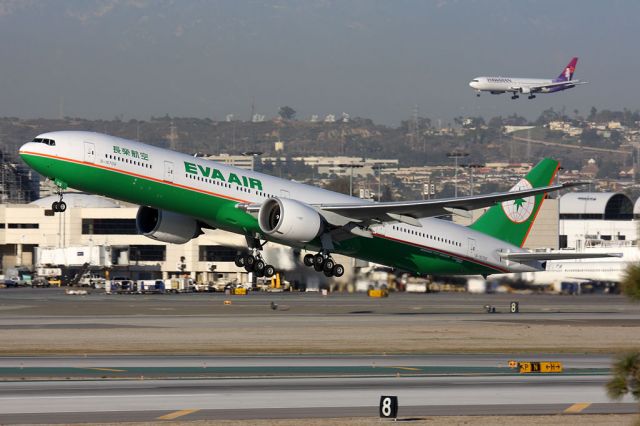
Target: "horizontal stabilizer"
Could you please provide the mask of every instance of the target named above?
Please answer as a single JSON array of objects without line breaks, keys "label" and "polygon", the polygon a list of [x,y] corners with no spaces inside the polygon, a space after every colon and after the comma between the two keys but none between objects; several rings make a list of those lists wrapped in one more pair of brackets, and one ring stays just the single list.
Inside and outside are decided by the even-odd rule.
[{"label": "horizontal stabilizer", "polygon": [[566,260],[573,259],[607,258],[608,257],[622,257],[622,253],[581,253],[569,252],[565,253],[559,252],[531,252],[519,253],[499,252],[498,255],[503,259],[517,262],[532,261]]}]

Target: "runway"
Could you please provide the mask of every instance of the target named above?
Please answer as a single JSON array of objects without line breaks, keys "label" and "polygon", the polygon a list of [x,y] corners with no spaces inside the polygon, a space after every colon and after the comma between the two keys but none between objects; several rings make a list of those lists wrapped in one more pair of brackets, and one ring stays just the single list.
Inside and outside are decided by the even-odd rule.
[{"label": "runway", "polygon": [[[376,417],[380,395],[396,395],[399,399],[401,417],[452,415],[560,414],[565,412],[588,413],[634,413],[638,406],[630,398],[614,403],[607,398],[604,388],[611,360],[605,355],[548,355],[525,358],[564,362],[565,373],[549,375],[521,375],[508,368],[507,363],[512,357],[497,355],[325,356],[132,357],[128,356],[76,358],[72,357],[13,357],[0,359],[0,370],[5,381],[0,383],[0,423],[53,423],[127,421],[152,421],[173,416],[182,420],[224,419],[317,418],[353,416]],[[10,371],[26,371],[37,367],[50,376],[35,381],[11,380]],[[68,374],[70,369],[76,370],[76,380],[67,380],[58,374]],[[151,376],[132,378],[145,369]],[[94,370],[106,378],[95,381]],[[210,370],[196,375],[193,370]],[[129,379],[116,379],[123,374]]]},{"label": "runway", "polygon": [[[0,400],[0,423],[54,423],[183,420],[262,419],[358,417],[377,418],[380,395],[396,395],[399,399],[399,418],[424,418],[429,416],[615,413],[637,413],[637,404],[630,399],[613,402],[605,394],[614,352],[626,350],[640,339],[640,306],[616,295],[571,297],[546,295],[393,294],[387,299],[373,299],[361,294],[251,294],[242,298],[218,294],[140,295],[109,296],[98,293],[80,297],[67,296],[61,289],[6,289],[0,292]],[[508,367],[509,361],[558,361],[564,364],[563,374],[522,375]],[[509,302],[520,301],[519,314],[508,313]],[[495,305],[497,313],[488,315],[484,305]]]}]

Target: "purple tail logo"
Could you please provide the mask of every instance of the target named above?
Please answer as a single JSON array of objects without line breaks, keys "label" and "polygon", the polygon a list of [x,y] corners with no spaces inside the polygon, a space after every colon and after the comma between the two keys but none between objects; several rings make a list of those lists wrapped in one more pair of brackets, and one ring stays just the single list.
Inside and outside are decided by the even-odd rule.
[{"label": "purple tail logo", "polygon": [[575,71],[578,59],[577,57],[574,57],[564,69],[562,73],[559,75],[557,80],[562,81],[564,81],[571,80]]}]

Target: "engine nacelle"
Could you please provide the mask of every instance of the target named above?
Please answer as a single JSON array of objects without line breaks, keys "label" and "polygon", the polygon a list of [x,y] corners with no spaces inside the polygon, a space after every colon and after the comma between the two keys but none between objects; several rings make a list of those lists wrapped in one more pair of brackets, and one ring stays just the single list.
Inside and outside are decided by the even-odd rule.
[{"label": "engine nacelle", "polygon": [[528,87],[521,87],[520,90],[520,92],[524,94],[528,94],[531,93],[531,89]]},{"label": "engine nacelle", "polygon": [[143,206],[139,208],[136,217],[136,226],[140,234],[155,240],[170,243],[179,244],[183,244],[198,236],[201,232],[200,226],[194,218],[164,210],[160,210],[150,207]]},{"label": "engine nacelle", "polygon": [[311,207],[303,203],[286,198],[270,198],[264,202],[259,211],[259,226],[263,233],[276,238],[290,241],[301,242],[309,242],[318,236],[323,229],[323,223],[322,218],[318,212]]}]

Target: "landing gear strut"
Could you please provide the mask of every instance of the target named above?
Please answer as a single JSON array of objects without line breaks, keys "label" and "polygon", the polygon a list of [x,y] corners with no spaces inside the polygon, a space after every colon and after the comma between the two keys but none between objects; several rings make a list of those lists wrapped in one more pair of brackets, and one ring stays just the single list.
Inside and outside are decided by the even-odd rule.
[{"label": "landing gear strut", "polygon": [[62,189],[58,189],[56,193],[59,197],[59,201],[56,201],[52,203],[52,210],[54,213],[58,212],[62,213],[62,212],[66,211],[67,206],[65,202],[63,200],[63,194]]},{"label": "landing gear strut", "polygon": [[344,273],[344,266],[335,262],[328,252],[322,251],[314,255],[312,254],[307,254],[303,259],[304,264],[309,267],[313,267],[316,272],[323,272],[326,277],[341,277]]}]

